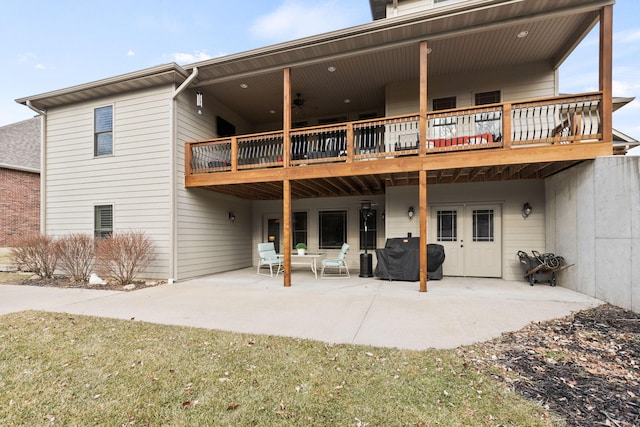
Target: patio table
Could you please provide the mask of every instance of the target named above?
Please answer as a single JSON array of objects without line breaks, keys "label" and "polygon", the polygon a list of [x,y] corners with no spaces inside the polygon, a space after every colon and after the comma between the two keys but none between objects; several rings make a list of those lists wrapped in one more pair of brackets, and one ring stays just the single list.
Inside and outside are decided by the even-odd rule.
[{"label": "patio table", "polygon": [[[303,255],[301,255],[296,252],[291,254],[291,265],[309,265],[311,270],[314,274],[317,280],[317,259],[325,254],[323,253],[306,253]],[[284,258],[284,254],[277,254],[278,257]]]}]

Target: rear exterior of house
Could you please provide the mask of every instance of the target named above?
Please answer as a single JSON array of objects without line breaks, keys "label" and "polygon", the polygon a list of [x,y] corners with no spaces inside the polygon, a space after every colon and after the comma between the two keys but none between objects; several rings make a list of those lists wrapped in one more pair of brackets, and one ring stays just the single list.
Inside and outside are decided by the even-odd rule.
[{"label": "rear exterior of house", "polygon": [[[352,245],[346,261],[356,270],[361,252],[383,247],[387,238],[411,236],[420,238],[422,253],[420,290],[426,290],[426,243],[439,243],[445,247],[444,275],[522,279],[522,268],[516,256],[518,250],[548,251],[546,180],[579,163],[612,154],[611,103],[611,1],[558,0],[527,0],[516,4],[505,0],[392,1],[371,0],[373,23],[181,67],[169,64],[80,86],[17,100],[42,112],[46,123],[42,198],[44,231],[55,236],[77,231],[102,235],[115,231],[143,230],[153,239],[158,257],[146,275],[177,280],[257,265],[256,243],[272,240],[285,256],[284,285],[291,285],[289,250],[301,241],[312,251],[335,255],[344,241]],[[601,36],[599,92],[559,96],[558,66],[598,21]],[[373,216],[368,219],[366,233],[361,209],[363,201],[372,202]],[[524,204],[533,207],[530,216],[523,215]]]}]

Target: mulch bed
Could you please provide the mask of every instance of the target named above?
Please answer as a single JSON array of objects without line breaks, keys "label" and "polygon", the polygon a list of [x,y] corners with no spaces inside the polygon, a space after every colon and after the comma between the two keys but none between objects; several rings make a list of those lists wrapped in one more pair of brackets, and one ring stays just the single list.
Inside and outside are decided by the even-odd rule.
[{"label": "mulch bed", "polygon": [[78,281],[73,281],[69,276],[55,276],[49,279],[36,277],[27,278],[23,279],[17,283],[18,285],[37,286],[55,287],[62,288],[77,288],[103,290],[132,291],[160,285],[166,283],[162,281],[153,281],[135,280],[131,283],[136,287],[125,287],[109,280],[104,284],[89,284],[88,282]]},{"label": "mulch bed", "polygon": [[464,358],[499,380],[509,384],[519,394],[540,404],[564,418],[568,426],[608,426],[627,427],[640,426],[640,314],[606,304],[595,308],[578,312],[570,316],[542,323],[532,324],[519,331],[504,334],[497,339],[463,349]]}]

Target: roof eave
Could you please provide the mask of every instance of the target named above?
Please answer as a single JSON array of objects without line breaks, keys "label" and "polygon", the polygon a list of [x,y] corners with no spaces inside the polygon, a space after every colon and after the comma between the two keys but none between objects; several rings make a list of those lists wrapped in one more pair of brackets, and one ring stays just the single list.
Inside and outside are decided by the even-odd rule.
[{"label": "roof eave", "polygon": [[26,105],[29,100],[31,105],[39,109],[46,109],[46,100],[84,91],[105,87],[124,82],[140,81],[146,78],[163,73],[172,72],[176,74],[177,80],[182,81],[188,77],[189,72],[182,67],[175,63],[168,63],[136,71],[107,78],[58,90],[16,99],[15,101],[20,104]]}]

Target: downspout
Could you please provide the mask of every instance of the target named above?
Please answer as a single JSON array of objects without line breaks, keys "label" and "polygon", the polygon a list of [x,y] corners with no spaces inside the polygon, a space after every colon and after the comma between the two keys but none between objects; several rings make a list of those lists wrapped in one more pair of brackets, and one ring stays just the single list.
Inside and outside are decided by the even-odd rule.
[{"label": "downspout", "polygon": [[40,151],[41,149],[40,158],[40,234],[46,234],[46,223],[45,219],[46,217],[46,182],[45,178],[46,174],[46,134],[47,130],[46,125],[47,123],[46,118],[47,114],[46,110],[41,110],[32,105],[31,101],[27,99],[25,105],[39,115],[41,120],[40,139]]},{"label": "downspout", "polygon": [[171,206],[170,213],[170,262],[168,283],[172,285],[178,274],[178,253],[177,249],[178,243],[177,238],[177,187],[176,189],[177,181],[176,177],[177,169],[177,116],[176,99],[193,81],[197,77],[199,72],[197,67],[194,67],[192,72],[186,80],[173,91],[170,108],[170,154],[170,202]]}]

